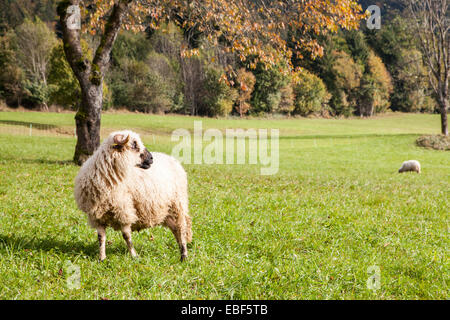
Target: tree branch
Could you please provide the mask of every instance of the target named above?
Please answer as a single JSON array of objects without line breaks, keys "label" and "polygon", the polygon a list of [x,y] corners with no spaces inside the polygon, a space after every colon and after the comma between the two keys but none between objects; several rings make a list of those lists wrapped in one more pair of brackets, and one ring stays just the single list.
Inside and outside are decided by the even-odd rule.
[{"label": "tree branch", "polygon": [[105,29],[93,60],[93,78],[103,77],[106,69],[108,65],[111,51],[116,38],[121,26],[124,15],[125,15],[132,0],[121,0],[114,4],[111,14],[105,26]]},{"label": "tree branch", "polygon": [[78,6],[80,4],[80,0],[64,0],[59,3],[57,9],[60,18],[60,22],[63,36],[64,50],[67,60],[75,74],[81,85],[83,85],[82,82],[86,79],[91,67],[90,61],[83,54],[80,39],[81,38],[79,29],[69,29],[67,23],[69,16],[67,12],[68,7],[72,5]]}]

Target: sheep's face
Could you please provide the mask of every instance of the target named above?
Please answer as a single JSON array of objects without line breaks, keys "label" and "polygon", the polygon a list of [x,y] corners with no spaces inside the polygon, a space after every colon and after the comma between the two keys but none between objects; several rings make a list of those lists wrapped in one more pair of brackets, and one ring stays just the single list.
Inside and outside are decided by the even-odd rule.
[{"label": "sheep's face", "polygon": [[123,157],[126,157],[128,163],[132,162],[131,163],[136,166],[143,169],[148,169],[153,162],[153,158],[150,152],[146,148],[142,142],[140,138],[136,133],[130,131],[121,132],[112,134],[112,139],[111,148],[113,152],[118,153]]}]

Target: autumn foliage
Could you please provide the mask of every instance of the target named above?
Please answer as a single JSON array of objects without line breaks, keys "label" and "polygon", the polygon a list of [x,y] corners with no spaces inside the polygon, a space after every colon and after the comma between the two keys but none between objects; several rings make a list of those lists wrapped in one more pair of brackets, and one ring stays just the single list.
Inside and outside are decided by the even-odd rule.
[{"label": "autumn foliage", "polygon": [[237,71],[237,80],[239,88],[239,95],[237,101],[239,115],[242,117],[249,111],[250,107],[249,101],[254,88],[255,83],[256,79],[253,73],[246,71],[243,67]]},{"label": "autumn foliage", "polygon": [[[180,0],[154,1],[122,1],[130,3],[128,13],[123,22],[123,28],[127,30],[143,31],[148,28],[155,29],[160,28],[161,23],[170,21],[174,22],[182,28],[188,41],[188,45],[183,45],[181,53],[184,56],[198,55],[199,46],[196,42],[199,35],[221,51],[234,53],[249,68],[255,68],[259,62],[269,67],[282,63],[287,63],[288,68],[284,71],[288,72],[294,68],[290,60],[293,54],[301,57],[300,50],[305,50],[315,56],[323,54],[323,49],[313,35],[318,35],[334,32],[341,28],[346,29],[357,29],[360,21],[365,16],[357,1],[345,0],[328,1],[324,0],[295,0],[283,1],[261,0],[192,0],[188,2]],[[117,1],[111,0],[94,0],[80,2],[84,6],[83,15],[88,22],[83,30],[93,34],[104,32],[108,15]],[[301,37],[290,39],[294,44],[293,48],[287,45],[287,39],[282,36],[289,30],[296,30],[301,32]],[[235,76],[232,66],[227,65],[227,81]]]}]

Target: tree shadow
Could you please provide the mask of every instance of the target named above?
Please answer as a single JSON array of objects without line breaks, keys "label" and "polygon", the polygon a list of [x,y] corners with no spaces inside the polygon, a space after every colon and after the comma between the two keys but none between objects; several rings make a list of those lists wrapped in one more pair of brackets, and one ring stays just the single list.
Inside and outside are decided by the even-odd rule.
[{"label": "tree shadow", "polygon": [[279,139],[282,140],[296,140],[329,139],[350,139],[369,138],[373,138],[380,137],[389,138],[400,137],[417,136],[421,133],[390,133],[384,134],[380,133],[376,133],[360,134],[362,133],[348,134],[343,133],[341,134],[332,135],[326,134],[307,135],[285,136],[280,136]]},{"label": "tree shadow", "polygon": [[12,120],[0,120],[0,123],[19,126],[23,126],[29,128],[30,126],[31,125],[33,129],[45,130],[58,128],[58,126],[50,124],[46,124],[31,122],[20,121]]}]

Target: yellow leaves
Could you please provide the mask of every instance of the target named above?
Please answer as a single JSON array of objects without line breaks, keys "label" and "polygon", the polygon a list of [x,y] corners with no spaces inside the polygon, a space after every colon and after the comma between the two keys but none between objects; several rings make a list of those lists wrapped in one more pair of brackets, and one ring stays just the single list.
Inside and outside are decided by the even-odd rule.
[{"label": "yellow leaves", "polygon": [[297,84],[300,83],[302,76],[303,71],[304,73],[304,69],[300,67],[297,67],[295,71],[291,73],[291,77],[293,84]]},{"label": "yellow leaves", "polygon": [[200,52],[199,53],[199,49],[195,48],[196,49],[188,49],[186,45],[182,45],[180,52],[181,57],[186,58],[190,58],[194,56],[199,56]]},{"label": "yellow leaves", "polygon": [[[248,68],[256,68],[256,63],[262,63],[267,68],[279,64],[286,65],[288,71],[292,71],[291,58],[293,54],[302,59],[301,51],[310,51],[313,57],[323,54],[323,49],[316,42],[306,35],[311,32],[320,35],[330,32],[336,32],[341,28],[357,28],[360,20],[368,15],[361,12],[361,6],[354,0],[314,0],[266,1],[256,3],[252,0],[171,0],[160,1],[152,0],[143,1],[139,0],[134,0],[129,7],[129,11],[123,22],[123,28],[137,32],[149,27],[158,30],[159,20],[171,20],[186,30],[195,30],[202,33],[203,38],[223,52],[229,53],[233,52],[240,61],[246,61]],[[102,31],[115,0],[94,0],[94,11],[89,13],[90,26],[86,29],[92,34]],[[295,48],[289,48],[281,34],[288,28],[298,30],[296,38],[291,38]],[[183,57],[199,56],[199,49],[191,49],[185,45],[179,50]],[[227,74],[232,74],[228,69]]]}]

